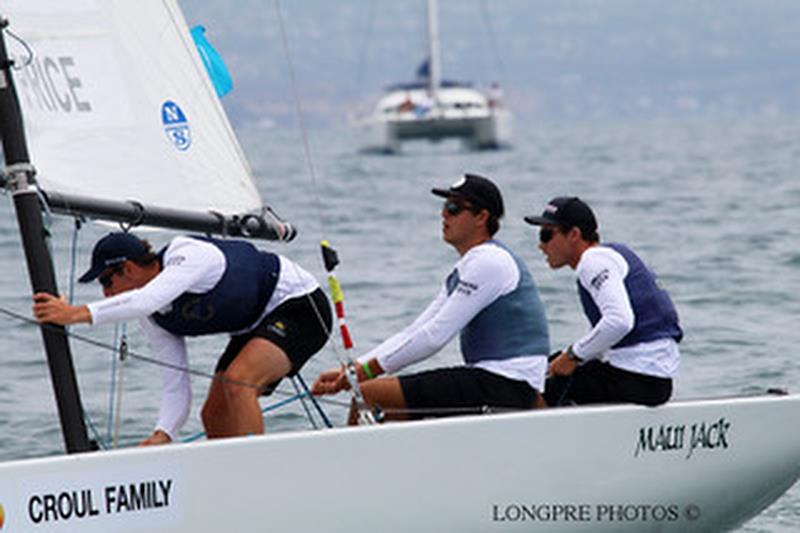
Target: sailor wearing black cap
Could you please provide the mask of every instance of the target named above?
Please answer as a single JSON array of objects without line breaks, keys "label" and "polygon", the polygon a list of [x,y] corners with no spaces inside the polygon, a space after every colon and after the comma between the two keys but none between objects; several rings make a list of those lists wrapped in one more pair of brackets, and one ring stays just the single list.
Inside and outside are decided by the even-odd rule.
[{"label": "sailor wearing black cap", "polygon": [[556,269],[568,264],[578,275],[578,290],[583,309],[592,327],[590,332],[576,341],[550,362],[545,397],[548,404],[553,406],[569,403],[629,402],[647,405],[657,405],[667,401],[672,394],[672,381],[678,369],[679,357],[678,343],[683,335],[675,308],[667,292],[657,285],[655,276],[632,250],[623,244],[600,244],[596,219],[590,207],[577,197],[556,197],[548,203],[541,215],[524,217],[529,224],[541,226],[539,247],[544,254],[550,267]]},{"label": "sailor wearing black cap", "polygon": [[212,383],[202,413],[203,422],[209,438],[263,433],[263,423],[258,398],[261,393],[272,389],[283,376],[295,374],[305,362],[326,343],[331,325],[330,305],[314,277],[286,257],[257,249],[248,242],[230,239],[220,240],[201,237],[176,237],[159,253],[154,253],[148,243],[131,234],[116,232],[101,238],[93,249],[91,267],[78,280],[85,283],[98,279],[103,288],[105,299],[84,305],[71,306],[62,299],[43,293],[34,294],[34,314],[39,321],[64,325],[82,322],[99,324],[138,319],[152,347],[166,365],[163,373],[161,406],[154,433],[141,444],[158,444],[174,441],[190,410],[191,394],[188,367],[185,337],[228,332],[232,338],[216,366],[216,378]]},{"label": "sailor wearing black cap", "polygon": [[[468,173],[447,189],[432,189],[433,194],[446,199],[442,211],[442,230],[444,240],[456,249],[460,257],[434,300],[413,323],[360,358],[358,373],[364,398],[370,406],[379,405],[390,419],[402,420],[427,416],[442,416],[480,412],[486,407],[524,409],[532,408],[543,389],[549,343],[546,319],[533,279],[522,261],[506,246],[493,238],[504,212],[503,201],[499,190],[490,179]],[[458,333],[465,366],[438,369],[396,377],[373,378],[384,373],[394,373],[411,364],[433,355]],[[348,386],[342,369],[332,369],[321,374],[314,385],[314,392],[320,394],[337,392]],[[353,410],[350,422],[354,423],[356,418]]]}]

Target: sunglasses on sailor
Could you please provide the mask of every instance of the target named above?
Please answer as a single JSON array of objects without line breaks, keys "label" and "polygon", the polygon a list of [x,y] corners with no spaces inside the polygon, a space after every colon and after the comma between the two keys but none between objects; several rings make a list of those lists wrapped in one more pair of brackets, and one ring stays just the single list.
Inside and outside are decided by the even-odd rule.
[{"label": "sunglasses on sailor", "polygon": [[454,216],[460,214],[463,210],[467,209],[471,209],[471,207],[465,203],[452,200],[447,200],[444,204],[443,208],[449,215]]},{"label": "sunglasses on sailor", "polygon": [[119,274],[123,272],[123,268],[122,263],[114,266],[110,269],[101,274],[97,279],[103,288],[110,288],[113,283],[113,275]]},{"label": "sunglasses on sailor", "polygon": [[545,244],[551,241],[555,234],[556,230],[554,227],[541,227],[539,234],[539,239],[541,243]]}]

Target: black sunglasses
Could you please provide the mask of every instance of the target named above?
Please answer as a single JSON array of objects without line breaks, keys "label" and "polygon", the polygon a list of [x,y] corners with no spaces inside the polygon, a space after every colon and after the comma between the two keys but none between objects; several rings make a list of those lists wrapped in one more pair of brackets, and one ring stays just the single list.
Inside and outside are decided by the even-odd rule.
[{"label": "black sunglasses", "polygon": [[541,227],[539,234],[539,239],[541,243],[548,243],[554,236],[556,231],[555,228],[549,227]]},{"label": "black sunglasses", "polygon": [[444,204],[443,208],[449,215],[454,216],[459,215],[463,210],[468,210],[471,212],[476,213],[475,208],[467,203],[451,200],[447,200]]},{"label": "black sunglasses", "polygon": [[112,286],[113,280],[113,276],[123,272],[123,268],[121,264],[114,266],[109,270],[100,275],[97,279],[103,288],[108,288]]}]

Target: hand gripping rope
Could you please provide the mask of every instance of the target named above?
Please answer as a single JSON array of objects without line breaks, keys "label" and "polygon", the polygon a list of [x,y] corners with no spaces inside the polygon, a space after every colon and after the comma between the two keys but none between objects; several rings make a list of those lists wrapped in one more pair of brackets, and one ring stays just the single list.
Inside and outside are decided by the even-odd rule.
[{"label": "hand gripping rope", "polygon": [[353,347],[352,338],[346,325],[343,301],[344,297],[340,284],[333,271],[339,262],[337,253],[326,239],[320,242],[325,269],[328,273],[328,282],[335,309],[336,316],[345,353],[343,357],[338,357],[345,370],[345,375],[350,386],[353,401],[358,411],[360,424],[374,424],[377,418],[367,406],[360,389],[355,363],[349,352]]}]

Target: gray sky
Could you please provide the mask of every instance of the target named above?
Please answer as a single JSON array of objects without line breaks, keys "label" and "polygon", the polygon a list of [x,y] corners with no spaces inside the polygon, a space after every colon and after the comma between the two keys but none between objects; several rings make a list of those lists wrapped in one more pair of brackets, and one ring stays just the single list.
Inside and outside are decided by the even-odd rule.
[{"label": "gray sky", "polygon": [[[798,114],[800,102],[800,0],[439,0],[444,77],[485,84],[500,80],[516,114],[550,120],[691,116],[730,116],[764,114]],[[373,102],[387,83],[410,80],[425,55],[424,1],[420,0],[283,0],[281,8],[303,104],[310,122],[320,124],[338,122],[360,103]],[[241,124],[265,118],[280,123],[292,120],[291,88],[274,0],[180,0],[188,22],[207,26],[207,36],[224,56],[237,87],[224,101],[235,122]]]}]

